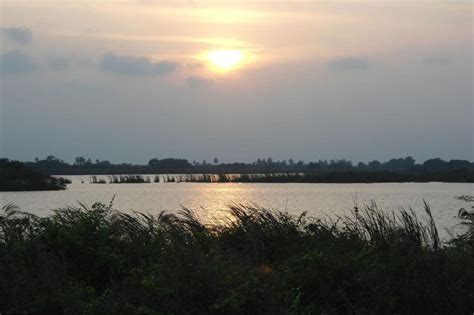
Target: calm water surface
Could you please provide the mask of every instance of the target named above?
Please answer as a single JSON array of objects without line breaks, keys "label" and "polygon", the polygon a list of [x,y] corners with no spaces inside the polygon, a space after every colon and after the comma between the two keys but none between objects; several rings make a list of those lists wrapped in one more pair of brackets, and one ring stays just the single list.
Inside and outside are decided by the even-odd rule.
[{"label": "calm water surface", "polygon": [[441,234],[447,235],[446,228],[456,233],[462,229],[456,216],[458,210],[463,207],[470,210],[474,204],[454,198],[461,195],[474,195],[474,184],[454,183],[397,183],[375,184],[280,184],[212,183],[160,183],[138,184],[89,184],[89,176],[67,176],[73,183],[64,191],[28,192],[0,192],[0,205],[11,203],[18,205],[22,210],[43,216],[50,214],[52,209],[60,207],[77,205],[79,201],[90,205],[97,201],[108,203],[115,194],[114,208],[124,211],[137,211],[155,213],[165,210],[169,212],[177,212],[183,207],[192,208],[204,220],[218,220],[225,216],[229,205],[237,203],[251,203],[296,214],[306,211],[313,216],[333,216],[349,214],[356,201],[360,208],[375,199],[380,209],[396,210],[411,207],[418,213],[423,214],[423,198],[431,205],[433,214]]}]

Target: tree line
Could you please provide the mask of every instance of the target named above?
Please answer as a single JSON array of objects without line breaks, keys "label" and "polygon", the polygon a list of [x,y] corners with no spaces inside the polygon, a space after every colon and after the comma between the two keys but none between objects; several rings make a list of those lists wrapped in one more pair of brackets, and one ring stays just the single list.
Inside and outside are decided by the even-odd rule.
[{"label": "tree line", "polygon": [[251,163],[219,163],[218,158],[214,159],[213,163],[189,161],[185,159],[168,158],[162,159],[153,158],[145,165],[140,165],[125,163],[113,164],[108,161],[93,160],[80,157],[76,158],[75,163],[70,164],[53,156],[49,156],[44,159],[37,159],[33,162],[10,161],[6,159],[0,159],[0,190],[35,190],[66,189],[67,180],[49,175],[129,175],[138,178],[143,174],[183,174],[185,182],[250,182],[283,183],[371,183],[394,182],[474,182],[474,163],[464,160],[452,160],[446,161],[439,158],[430,159],[418,164],[412,157],[393,159],[385,162],[373,161],[354,165],[351,161],[343,160],[322,160],[315,162],[274,161],[270,158],[257,160]]},{"label": "tree line", "polygon": [[36,170],[31,169],[21,162],[15,161],[11,161],[2,158],[0,161],[0,191],[26,191],[49,190],[61,190],[66,189],[66,185],[71,181],[60,177],[52,177]]},{"label": "tree line", "polygon": [[356,164],[351,161],[343,159],[324,160],[305,162],[301,160],[297,161],[292,159],[286,160],[275,160],[271,158],[260,158],[250,163],[237,162],[229,163],[221,163],[216,157],[211,163],[205,160],[201,162],[178,158],[153,158],[146,164],[119,163],[115,164],[105,160],[94,160],[80,156],[75,159],[74,163],[68,163],[52,155],[42,159],[37,158],[32,162],[24,162],[29,168],[51,174],[164,174],[217,173],[237,173],[241,174],[254,173],[294,173],[337,172],[372,172],[376,171],[391,172],[421,173],[434,172],[474,171],[474,163],[466,160],[452,159],[448,161],[438,158],[429,159],[421,163],[417,163],[413,157],[395,158],[383,162],[375,160],[366,163],[360,162]]}]

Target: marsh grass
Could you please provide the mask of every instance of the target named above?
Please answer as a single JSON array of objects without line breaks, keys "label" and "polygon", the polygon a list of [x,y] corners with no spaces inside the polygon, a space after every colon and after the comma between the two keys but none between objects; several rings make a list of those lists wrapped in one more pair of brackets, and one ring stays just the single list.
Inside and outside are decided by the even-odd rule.
[{"label": "marsh grass", "polygon": [[248,314],[376,314],[437,313],[470,314],[474,309],[474,249],[472,221],[469,232],[441,245],[429,206],[425,204],[426,220],[419,220],[412,210],[396,213],[380,211],[375,203],[336,220],[310,218],[305,213],[296,216],[252,205],[232,205],[228,219],[217,225],[204,224],[192,210],[184,209],[176,215],[163,212],[157,215],[118,212],[109,204],[96,203],[90,207],[83,205],[58,209],[50,217],[42,218],[23,212],[13,206],[4,207],[0,222],[0,312],[8,314]]},{"label": "marsh grass", "polygon": [[164,175],[156,175],[154,181],[158,183],[177,183],[181,182],[200,183],[228,183],[233,182],[237,183],[246,182],[266,182],[270,183],[275,182],[300,182],[302,178],[304,178],[305,174],[295,173],[273,173],[251,174],[226,174],[221,173],[217,174],[186,174]]},{"label": "marsh grass", "polygon": [[[121,184],[128,183],[126,184],[132,183],[134,184],[151,183],[151,181],[150,177],[141,175],[109,175],[108,178],[109,179],[108,183],[113,184]],[[98,176],[94,175],[90,177],[90,183],[93,184],[106,184],[107,182],[105,179],[97,177]]]},{"label": "marsh grass", "polygon": [[404,172],[390,171],[344,170],[336,171],[324,170],[307,172],[302,173],[298,172],[277,172],[255,173],[227,174],[223,173],[211,174],[201,174],[175,175],[173,180],[163,182],[183,182],[206,183],[226,183],[230,182],[239,183],[377,183],[400,182],[429,182],[433,181],[454,182],[473,182],[472,174],[468,171],[457,171],[453,174],[437,173]]},{"label": "marsh grass", "polygon": [[105,179],[99,178],[96,176],[94,175],[90,177],[90,183],[93,184],[105,184],[107,183]]},{"label": "marsh grass", "polygon": [[[163,174],[155,175],[151,178],[147,176],[139,175],[113,175],[109,176],[109,183],[167,183],[363,183],[386,182],[424,182],[441,180],[435,177],[426,179],[417,177],[417,174],[411,174],[411,177],[403,173],[391,172],[381,172],[353,171],[341,172],[335,171],[331,172],[327,171],[319,171],[321,172],[299,173],[227,173],[219,173],[213,174],[209,173],[199,174]],[[95,176],[91,176],[91,183],[105,183],[105,180],[97,179],[94,181]],[[467,198],[465,195],[459,198]],[[460,199],[464,201],[470,199]]]},{"label": "marsh grass", "polygon": [[114,184],[131,183],[135,184],[148,183],[152,182],[148,176],[138,175],[110,175],[112,176],[108,176],[109,180],[109,183]]}]

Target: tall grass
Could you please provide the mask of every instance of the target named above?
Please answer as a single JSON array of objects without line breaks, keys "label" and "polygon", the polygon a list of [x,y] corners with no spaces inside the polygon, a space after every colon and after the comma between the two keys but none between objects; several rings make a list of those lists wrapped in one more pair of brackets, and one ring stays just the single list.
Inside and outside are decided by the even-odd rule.
[{"label": "tall grass", "polygon": [[[147,176],[139,175],[111,175],[107,177],[109,179],[108,183],[112,184],[133,183],[133,184],[150,183],[151,179]],[[98,178],[98,177],[94,175],[90,177],[90,183],[93,184],[106,184],[107,182],[106,180],[102,178]]]},{"label": "tall grass", "polygon": [[156,175],[154,181],[154,182],[159,183],[179,183],[183,182],[200,183],[227,182],[229,182],[228,178],[232,175],[226,174],[180,174],[176,175],[174,174],[172,175]]},{"label": "tall grass", "polygon": [[[421,181],[415,177],[409,179],[400,173],[394,173],[387,177],[385,173],[371,172],[326,172],[304,173],[278,173],[226,174],[222,173],[214,174],[181,174],[155,175],[152,180],[148,176],[138,175],[115,175],[109,176],[109,183],[148,183],[152,182],[159,183],[182,183],[186,182],[193,183],[357,183],[388,182]],[[99,180],[93,181],[94,176],[92,176],[91,183],[103,183],[103,180]]]},{"label": "tall grass", "polygon": [[137,184],[144,183],[150,183],[151,181],[149,177],[148,176],[138,175],[112,175],[107,177],[109,177],[109,183],[113,184],[130,183],[139,183]]},{"label": "tall grass", "polygon": [[472,182],[472,178],[470,178],[468,172],[457,172],[451,176],[447,176],[446,174],[438,173],[429,174],[420,172],[373,171],[356,170],[334,171],[325,170],[321,171],[317,171],[301,173],[275,172],[277,173],[253,173],[231,174],[212,174],[176,175],[174,179],[166,182],[200,182],[198,183],[213,182],[219,183],[226,182],[249,183],[373,183],[402,182],[425,182],[436,181],[459,182]]},{"label": "tall grass", "polygon": [[94,175],[90,177],[90,183],[93,184],[105,184],[107,183],[105,179],[99,178],[95,175]]},{"label": "tall grass", "polygon": [[304,174],[294,173],[267,173],[263,174],[192,174],[170,175],[155,176],[155,182],[171,183],[178,182],[205,183],[217,183],[240,182],[299,182],[304,176]]},{"label": "tall grass", "polygon": [[205,224],[188,208],[176,215],[163,212],[157,215],[119,213],[109,204],[96,203],[90,207],[83,205],[55,210],[52,216],[44,218],[25,213],[12,206],[4,207],[0,222],[0,312],[7,314],[308,314],[400,314],[433,313],[470,314],[474,309],[474,246],[472,221],[468,233],[454,238],[448,244],[441,244],[429,207],[425,205],[427,221],[421,220],[410,210],[396,213],[380,211],[375,204],[333,221],[311,218],[304,213],[298,216],[250,205],[235,205],[230,207],[228,220],[217,224]]}]

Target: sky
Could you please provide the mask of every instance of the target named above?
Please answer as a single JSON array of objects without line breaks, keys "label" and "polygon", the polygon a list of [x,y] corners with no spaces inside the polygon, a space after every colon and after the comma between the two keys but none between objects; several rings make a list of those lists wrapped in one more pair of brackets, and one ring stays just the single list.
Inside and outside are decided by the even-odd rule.
[{"label": "sky", "polygon": [[23,161],[53,155],[71,162],[77,155],[115,162],[145,163],[151,158],[179,157],[193,160],[252,161],[258,158],[317,160],[322,159],[349,159],[354,161],[385,160],[395,157],[413,156],[419,162],[433,157],[474,160],[473,95],[473,3],[469,1],[410,1],[406,0],[354,1],[236,1],[98,0],[94,1],[48,0],[0,0],[0,156]]}]

